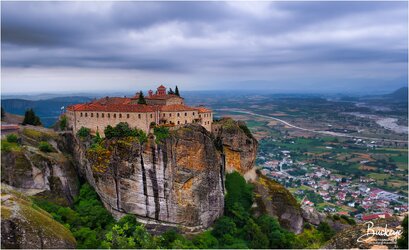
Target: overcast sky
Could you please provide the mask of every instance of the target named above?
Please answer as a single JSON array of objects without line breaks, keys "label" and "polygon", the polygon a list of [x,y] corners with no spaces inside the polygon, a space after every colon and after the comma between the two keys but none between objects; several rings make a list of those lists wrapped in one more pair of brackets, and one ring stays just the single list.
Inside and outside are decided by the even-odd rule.
[{"label": "overcast sky", "polygon": [[408,69],[408,2],[196,2],[1,2],[2,93],[52,92],[129,91],[152,88],[159,84],[179,85],[180,89],[189,90],[238,89],[265,89],[271,91],[341,92],[346,91],[386,91],[407,85]]}]

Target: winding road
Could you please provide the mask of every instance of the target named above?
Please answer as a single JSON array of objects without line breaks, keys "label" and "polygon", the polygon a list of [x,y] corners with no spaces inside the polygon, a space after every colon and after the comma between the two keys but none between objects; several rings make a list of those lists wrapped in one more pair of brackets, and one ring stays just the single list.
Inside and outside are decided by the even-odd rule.
[{"label": "winding road", "polygon": [[366,137],[341,133],[339,133],[328,131],[317,130],[299,127],[281,119],[275,117],[264,115],[259,114],[252,112],[244,110],[228,109],[217,109],[215,110],[224,111],[229,111],[246,114],[261,117],[268,119],[277,121],[292,128],[305,131],[319,134],[323,134],[337,137],[354,138],[376,141],[395,142],[403,143],[407,143],[409,141],[400,140],[384,139],[380,138]]}]

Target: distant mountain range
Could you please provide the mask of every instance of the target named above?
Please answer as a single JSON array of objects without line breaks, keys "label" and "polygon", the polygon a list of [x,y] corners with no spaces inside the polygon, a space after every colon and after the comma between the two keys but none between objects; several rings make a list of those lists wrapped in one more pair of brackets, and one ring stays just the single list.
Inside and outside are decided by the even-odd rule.
[{"label": "distant mountain range", "polygon": [[[53,125],[62,112],[62,107],[66,107],[73,104],[87,102],[91,101],[94,98],[102,96],[92,95],[86,96],[82,95],[68,96],[58,96],[46,94],[40,94],[42,95],[24,96],[2,96],[1,104],[4,109],[9,113],[20,115],[24,115],[25,111],[30,108],[33,108],[36,113],[40,118],[45,127],[49,127]],[[183,95],[186,99],[187,103],[194,105],[206,103],[206,104],[211,106],[214,101],[218,99],[223,99],[227,96],[241,96],[245,93],[248,95],[263,95],[257,92],[236,92],[232,91],[228,92],[220,91],[186,91]],[[352,97],[344,96],[343,100],[356,101],[387,103],[400,103],[401,106],[408,102],[408,87],[402,87],[391,93],[383,95],[374,95],[362,97]],[[312,94],[297,94],[298,97],[307,96]],[[111,96],[123,96],[116,93]]]},{"label": "distant mountain range", "polygon": [[408,101],[408,87],[402,87],[389,94],[379,95],[369,95],[358,98],[359,101],[372,102],[377,102],[393,104],[400,103],[407,103]]},{"label": "distant mountain range", "polygon": [[386,95],[383,95],[387,98],[395,99],[408,102],[408,87],[402,87],[390,94]]},{"label": "distant mountain range", "polygon": [[41,100],[10,99],[1,100],[1,104],[5,111],[9,113],[20,115],[24,115],[26,110],[32,108],[35,112],[40,118],[44,126],[48,127],[52,126],[63,111],[62,107],[66,108],[68,106],[73,104],[91,101],[92,99],[88,97],[76,96],[69,96],[67,97],[57,97],[49,99]]}]

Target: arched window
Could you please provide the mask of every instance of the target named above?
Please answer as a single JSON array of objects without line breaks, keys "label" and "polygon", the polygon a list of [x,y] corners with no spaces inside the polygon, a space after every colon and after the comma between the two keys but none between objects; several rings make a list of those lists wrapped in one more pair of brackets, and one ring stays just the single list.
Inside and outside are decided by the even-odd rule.
[{"label": "arched window", "polygon": [[93,113],[91,113],[90,116],[93,117]]},{"label": "arched window", "polygon": [[180,115],[181,114],[177,113],[177,117],[180,117]]},{"label": "arched window", "polygon": [[164,112],[163,117],[165,117],[165,113]]},{"label": "arched window", "polygon": [[87,117],[87,113],[85,113],[85,117]]},{"label": "arched window", "polygon": [[130,115],[128,113],[127,116],[128,120],[130,117]]},{"label": "arched window", "polygon": [[110,113],[107,114],[108,118],[110,118]]},{"label": "arched window", "polygon": [[141,119],[141,114],[138,114],[138,118]]},{"label": "arched window", "polygon": [[96,117],[99,118],[99,113],[96,113]]},{"label": "arched window", "polygon": [[113,114],[113,118],[116,118],[116,114]]},{"label": "arched window", "polygon": [[195,114],[195,112],[193,112],[193,117]]},{"label": "arched window", "polygon": [[187,112],[185,112],[185,116],[187,116]]},{"label": "arched window", "polygon": [[83,113],[81,111],[80,116],[81,117],[83,117]]},{"label": "arched window", "polygon": [[180,122],[180,121],[178,121],[177,123],[179,126]]},{"label": "arched window", "polygon": [[185,124],[187,124],[187,120],[185,120]]},{"label": "arched window", "polygon": [[104,113],[103,114],[102,112],[101,117],[104,118]]},{"label": "arched window", "polygon": [[150,114],[150,118],[153,118],[153,116],[154,115]]},{"label": "arched window", "polygon": [[119,114],[119,118],[122,118],[122,114]]},{"label": "arched window", "polygon": [[169,117],[173,116],[171,115],[173,114],[169,113]]}]

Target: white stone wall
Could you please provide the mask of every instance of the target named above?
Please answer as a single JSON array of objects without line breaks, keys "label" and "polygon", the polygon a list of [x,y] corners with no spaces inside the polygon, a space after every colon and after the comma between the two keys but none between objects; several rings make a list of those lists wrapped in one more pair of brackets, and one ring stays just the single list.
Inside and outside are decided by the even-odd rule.
[{"label": "white stone wall", "polygon": [[104,130],[108,125],[115,126],[121,122],[126,122],[133,128],[137,128],[149,133],[149,128],[151,123],[154,122],[158,124],[162,119],[166,119],[166,124],[182,125],[195,122],[199,120],[199,123],[209,131],[211,131],[213,118],[212,112],[204,113],[200,113],[196,110],[194,111],[186,111],[154,112],[141,113],[131,112],[115,112],[67,111],[66,113],[69,127],[75,134],[81,127],[85,127],[91,129],[91,133],[95,134],[97,131],[102,136],[104,136]]},{"label": "white stone wall", "polygon": [[169,105],[180,104],[184,104],[184,102],[183,98],[177,97],[171,97],[173,98],[165,99],[152,99],[146,98],[146,100],[147,104],[152,105]]},{"label": "white stone wall", "polygon": [[191,123],[193,123],[194,120],[198,118],[198,111],[194,110],[196,111],[178,111],[164,112],[160,112],[160,121],[164,119],[166,120],[166,124],[170,124],[172,123],[175,125],[181,125]]},{"label": "white stone wall", "polygon": [[115,126],[121,122],[127,122],[131,128],[137,128],[149,133],[149,127],[151,122],[155,122],[155,112],[140,113],[132,112],[104,112],[76,111],[74,115],[75,119],[75,126],[73,126],[73,130],[75,134],[81,127],[91,128],[91,133],[99,132],[102,137],[104,134],[104,130],[108,125]]},{"label": "white stone wall", "polygon": [[176,97],[172,97],[174,98],[170,98],[166,100],[166,105],[182,104],[184,104],[184,100],[182,98]]},{"label": "white stone wall", "polygon": [[207,129],[207,130],[211,132],[211,128],[213,120],[213,116],[212,112],[209,112],[205,113],[199,113],[199,120],[201,117],[201,125]]}]

